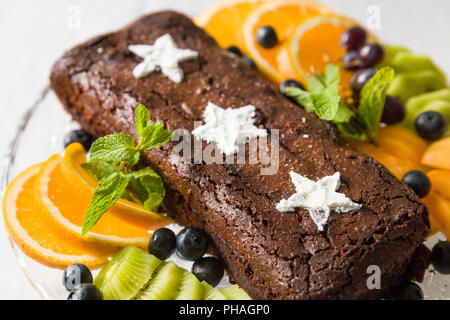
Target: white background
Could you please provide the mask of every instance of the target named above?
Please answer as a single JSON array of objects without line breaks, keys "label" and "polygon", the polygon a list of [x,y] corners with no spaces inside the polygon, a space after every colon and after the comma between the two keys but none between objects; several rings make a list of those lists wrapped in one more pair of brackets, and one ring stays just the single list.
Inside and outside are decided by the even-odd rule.
[{"label": "white background", "polygon": [[[49,71],[52,64],[64,51],[73,45],[99,33],[114,30],[126,24],[138,16],[154,10],[172,8],[192,16],[212,1],[202,0],[133,0],[122,1],[115,0],[0,0],[0,153],[4,152],[7,144],[12,137],[18,119],[39,94],[40,89],[46,85]],[[321,1],[341,13],[355,18],[365,25],[369,15],[367,11],[370,5],[376,5],[380,8],[381,28],[373,31],[385,42],[404,45],[415,51],[431,55],[440,67],[450,74],[450,0],[324,0]],[[0,224],[0,299],[35,299],[39,298],[20,271],[7,241],[2,221]],[[79,24],[70,18],[79,10],[80,16]]]}]

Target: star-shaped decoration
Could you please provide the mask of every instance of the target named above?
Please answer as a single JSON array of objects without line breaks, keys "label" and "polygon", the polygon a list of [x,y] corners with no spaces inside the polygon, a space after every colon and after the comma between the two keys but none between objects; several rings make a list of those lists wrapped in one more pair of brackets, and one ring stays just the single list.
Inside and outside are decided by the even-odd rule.
[{"label": "star-shaped decoration", "polygon": [[245,142],[254,138],[267,136],[267,130],[259,128],[254,125],[255,110],[255,106],[249,105],[234,109],[230,108],[224,109],[210,102],[209,102],[203,114],[204,118],[205,124],[191,131],[195,137],[199,139],[204,140],[210,143],[214,142],[220,151],[227,155],[231,155],[237,153],[239,149],[239,142]]},{"label": "star-shaped decoration", "polygon": [[340,185],[340,173],[338,172],[331,176],[327,176],[317,181],[316,182],[292,171],[290,172],[291,180],[295,187],[296,193],[287,199],[281,200],[276,207],[280,212],[287,212],[294,211],[295,208],[302,208],[308,210],[312,219],[317,226],[319,231],[323,231],[323,228],[327,221],[332,210],[336,212],[348,212],[360,209],[361,205],[354,202],[343,194],[337,192]]},{"label": "star-shaped decoration", "polygon": [[141,63],[136,66],[133,71],[133,75],[137,78],[145,77],[155,71],[160,71],[174,82],[178,83],[182,82],[184,75],[183,71],[179,64],[181,62],[194,59],[198,56],[198,52],[188,49],[179,49],[170,34],[165,34],[157,39],[153,45],[131,45],[128,47],[131,52],[144,59]]}]

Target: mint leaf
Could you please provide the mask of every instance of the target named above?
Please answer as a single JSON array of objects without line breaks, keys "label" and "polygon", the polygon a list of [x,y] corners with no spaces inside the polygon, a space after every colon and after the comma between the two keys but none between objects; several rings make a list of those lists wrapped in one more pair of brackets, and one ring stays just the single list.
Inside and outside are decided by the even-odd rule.
[{"label": "mint leaf", "polygon": [[82,224],[82,235],[85,235],[97,222],[105,212],[121,198],[131,178],[131,176],[116,172],[100,180],[91,200],[88,210]]},{"label": "mint leaf", "polygon": [[342,103],[340,103],[337,111],[334,118],[333,117],[333,122],[338,123],[344,123],[349,122],[352,117],[354,116],[354,112],[346,105]]},{"label": "mint leaf", "polygon": [[139,104],[135,111],[135,115],[136,129],[139,136],[143,136],[143,129],[147,127],[148,127],[150,119],[150,114],[148,110],[143,104]]},{"label": "mint leaf", "polygon": [[362,132],[357,128],[350,123],[338,123],[337,125],[338,129],[341,133],[342,134],[351,138],[356,139],[362,141],[367,141],[368,137],[367,136],[364,132]]},{"label": "mint leaf", "polygon": [[329,85],[321,91],[314,94],[311,94],[315,109],[316,115],[323,120],[332,121],[336,115],[338,111],[340,103],[339,86],[339,81],[335,81],[335,82]]},{"label": "mint leaf", "polygon": [[94,161],[90,161],[81,165],[82,169],[86,171],[88,174],[92,176],[98,181],[107,176],[119,171],[119,165],[114,165],[109,163],[105,161],[99,160],[95,161],[94,159]]},{"label": "mint leaf", "polygon": [[125,161],[132,165],[134,165],[138,163],[140,157],[140,153],[135,146],[134,142],[133,137],[122,132],[116,133],[105,136],[96,140],[91,148],[90,155],[90,161],[99,161],[97,160],[105,161],[112,164],[119,164],[123,161]]},{"label": "mint leaf", "polygon": [[358,120],[369,132],[372,137],[376,135],[385,102],[387,91],[393,80],[395,75],[394,70],[390,67],[383,67],[377,71],[375,75],[364,85],[360,95],[360,101],[358,111]]},{"label": "mint leaf", "polygon": [[143,129],[143,133],[140,137],[140,141],[138,147],[140,149],[144,149],[149,150],[153,148],[164,144],[168,142],[171,138],[173,134],[172,132],[165,129],[163,124],[158,121],[157,120],[154,124],[150,125]]},{"label": "mint leaf", "polygon": [[314,110],[314,106],[310,93],[306,91],[296,87],[287,87],[285,90],[284,94],[289,97],[293,98],[298,104],[304,107],[306,111],[311,112],[315,111]]},{"label": "mint leaf", "polygon": [[156,209],[160,205],[163,200],[165,196],[165,190],[163,182],[160,176],[149,167],[140,170],[132,173],[132,180],[130,181],[130,185],[141,197],[144,202],[144,206],[147,210],[152,211]]}]

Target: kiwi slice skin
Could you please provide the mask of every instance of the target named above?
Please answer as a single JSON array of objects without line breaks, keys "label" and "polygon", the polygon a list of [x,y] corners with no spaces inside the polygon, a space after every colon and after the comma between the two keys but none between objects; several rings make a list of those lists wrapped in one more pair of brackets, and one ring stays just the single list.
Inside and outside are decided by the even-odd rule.
[{"label": "kiwi slice skin", "polygon": [[233,285],[228,287],[219,289],[220,292],[229,300],[252,300],[250,296],[242,289],[237,285]]},{"label": "kiwi slice skin", "polygon": [[100,272],[94,281],[94,285],[101,291],[105,300],[127,300],[133,298],[144,285],[148,282],[156,268],[161,264],[160,260],[139,248],[131,246],[123,249],[117,254],[113,258]]},{"label": "kiwi slice skin", "polygon": [[213,287],[205,281],[202,281],[201,284],[203,288],[204,291],[202,300],[227,300],[227,297],[222,293],[218,290]]},{"label": "kiwi slice skin", "polygon": [[136,297],[137,300],[173,300],[178,296],[184,270],[172,262],[163,263],[155,272],[145,289],[142,290]]}]

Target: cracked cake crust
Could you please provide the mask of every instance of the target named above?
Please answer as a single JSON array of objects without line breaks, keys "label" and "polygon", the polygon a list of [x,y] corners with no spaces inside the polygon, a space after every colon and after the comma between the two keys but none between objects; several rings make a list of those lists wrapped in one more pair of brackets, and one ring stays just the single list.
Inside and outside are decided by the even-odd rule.
[{"label": "cracked cake crust", "polygon": [[[416,195],[378,162],[349,148],[330,126],[285,99],[252,69],[233,55],[220,49],[214,40],[184,16],[174,12],[161,12],[145,16],[121,30],[95,38],[70,50],[55,63],[51,75],[52,87],[65,108],[83,128],[96,136],[122,131],[137,137],[134,120],[134,108],[141,102],[149,108],[152,120],[160,119],[170,131],[181,127],[192,132],[195,121],[201,121],[207,103],[212,102],[224,108],[237,108],[251,103],[256,106],[256,126],[268,129],[280,129],[279,172],[274,175],[260,176],[261,164],[251,165],[224,164],[200,165],[183,163],[179,157],[170,155],[176,143],[172,142],[144,153],[144,158],[163,178],[167,188],[165,207],[178,223],[203,227],[211,238],[216,252],[224,261],[231,278],[246,290],[254,299],[373,299],[383,297],[400,282],[411,277],[406,271],[414,254],[429,232],[428,212]],[[306,210],[299,209],[292,213],[282,213],[275,209],[277,203],[295,192],[289,176],[291,170],[314,180],[341,171],[341,184],[339,191],[363,207],[352,213],[331,214],[323,232],[319,232]],[[199,59],[181,63],[186,77],[179,85],[157,72],[139,80],[133,77],[132,70],[141,60],[126,49],[131,44],[153,44],[156,39],[169,32],[179,47],[199,51]],[[366,285],[368,265],[379,265],[382,276],[382,290],[369,290]],[[302,138],[305,133],[310,139]]]}]

